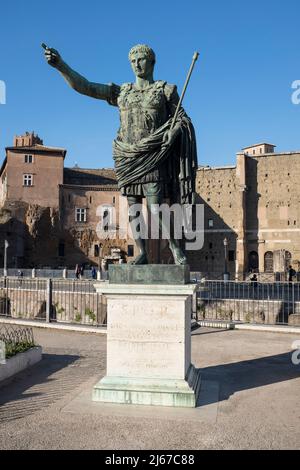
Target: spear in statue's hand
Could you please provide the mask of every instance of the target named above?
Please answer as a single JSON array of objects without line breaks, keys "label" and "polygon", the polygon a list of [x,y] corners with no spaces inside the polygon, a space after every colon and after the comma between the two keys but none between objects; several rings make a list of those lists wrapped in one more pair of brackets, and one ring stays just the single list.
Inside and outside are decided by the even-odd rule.
[{"label": "spear in statue's hand", "polygon": [[172,122],[170,129],[172,130],[174,128],[178,114],[180,108],[186,91],[191,75],[192,74],[195,63],[197,60],[199,56],[199,52],[195,52],[193,56],[192,61],[186,80],[182,91],[181,96],[176,109]]}]

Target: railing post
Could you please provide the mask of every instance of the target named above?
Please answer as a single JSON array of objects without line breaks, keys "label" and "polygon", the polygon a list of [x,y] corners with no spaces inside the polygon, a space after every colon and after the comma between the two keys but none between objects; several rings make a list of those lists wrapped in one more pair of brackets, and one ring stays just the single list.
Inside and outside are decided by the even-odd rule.
[{"label": "railing post", "polygon": [[52,302],[52,279],[50,278],[48,279],[47,280],[46,301],[46,322],[49,323],[50,323],[51,318]]}]

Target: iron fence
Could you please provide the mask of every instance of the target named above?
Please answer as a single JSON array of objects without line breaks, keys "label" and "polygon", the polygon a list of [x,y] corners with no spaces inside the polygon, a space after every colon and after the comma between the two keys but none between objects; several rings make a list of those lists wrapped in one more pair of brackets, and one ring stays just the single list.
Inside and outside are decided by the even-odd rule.
[{"label": "iron fence", "polygon": [[95,289],[92,281],[88,281],[47,279],[13,278],[0,278],[0,316],[11,318],[34,320],[48,322],[74,323],[80,325],[102,326],[106,324],[106,301],[105,297],[97,293]]},{"label": "iron fence", "polygon": [[[19,352],[23,352],[35,346],[33,332],[32,328],[11,326],[5,325],[0,325],[0,333],[1,353],[1,359],[2,361],[18,353]],[[3,347],[4,344],[4,350],[2,349]]]},{"label": "iron fence", "polygon": [[[48,279],[33,279],[21,277],[17,278],[0,278],[0,316],[11,318],[34,320],[47,322],[70,323],[81,325],[101,326],[106,324],[106,297],[96,292],[93,281],[86,280]],[[191,279],[198,285],[196,297],[193,304],[196,311],[198,320],[222,320],[266,324],[287,324],[300,325],[300,283],[294,282],[247,282],[212,280],[205,280],[205,278],[191,273]]]},{"label": "iron fence", "polygon": [[[231,281],[242,282],[250,282],[250,281],[254,274],[256,275],[258,282],[262,283],[285,282],[288,280],[288,273],[277,273],[269,272],[258,273],[244,272],[237,273],[229,273],[229,278]],[[191,272],[191,280],[197,280],[198,283],[202,280],[213,281],[224,281],[224,272]],[[300,281],[300,276],[298,272],[294,279],[295,280]]]},{"label": "iron fence", "polygon": [[[32,278],[45,279],[51,278],[52,279],[57,279],[78,280],[76,278],[74,269],[27,269],[23,269],[9,268],[7,271],[7,277],[20,277],[28,279]],[[203,279],[207,280],[224,281],[224,272],[194,271],[190,273],[191,282],[199,282]],[[264,282],[268,283],[277,282],[285,282],[288,278],[288,273],[269,273],[255,273],[259,282]],[[231,280],[240,282],[249,281],[253,275],[253,273],[240,272],[238,273],[230,273],[229,275]],[[85,269],[84,273],[80,280],[92,280],[92,273],[91,269]],[[100,271],[96,270],[96,274],[102,280],[108,280],[108,271]],[[297,273],[294,279],[300,281],[300,273]],[[0,277],[4,277],[4,270],[0,268]],[[21,271],[22,276],[19,275]]]},{"label": "iron fence", "polygon": [[265,324],[279,324],[300,325],[300,283],[290,282],[273,282],[271,283],[263,282],[204,281],[198,285],[197,296],[197,318],[201,320],[221,320]]},{"label": "iron fence", "polygon": [[[69,279],[76,279],[75,273],[75,269],[43,269],[35,268],[31,269],[13,268],[7,268],[7,277],[20,277],[20,271],[23,278],[43,278],[60,279],[64,278]],[[92,273],[91,269],[86,268],[82,276],[82,280],[92,280]],[[107,276],[107,271],[101,271],[100,276],[102,280],[106,280]],[[4,277],[4,270],[3,267],[0,271],[0,277]]]}]

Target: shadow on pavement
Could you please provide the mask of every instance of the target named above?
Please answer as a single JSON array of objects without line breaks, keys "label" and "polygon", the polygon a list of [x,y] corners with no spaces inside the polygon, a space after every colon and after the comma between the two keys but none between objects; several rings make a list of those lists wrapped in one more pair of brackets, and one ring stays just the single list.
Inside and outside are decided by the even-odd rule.
[{"label": "shadow on pavement", "polygon": [[[238,392],[290,380],[296,379],[300,377],[300,367],[292,364],[291,357],[291,353],[286,353],[278,355],[233,363],[209,367],[201,369],[201,379],[204,381],[215,382],[219,383],[219,401],[227,400],[234,394]],[[205,404],[210,404],[215,402],[215,396],[207,397]]]},{"label": "shadow on pavement", "polygon": [[41,362],[19,373],[13,377],[4,381],[0,388],[0,422],[21,418],[40,410],[50,405],[55,401],[61,398],[81,383],[82,377],[82,368],[78,367],[67,373],[66,372],[70,367],[75,365],[81,359],[80,356],[70,355],[43,354],[43,358]]},{"label": "shadow on pavement", "polygon": [[213,329],[214,330],[208,328],[202,327],[198,326],[200,327],[194,327],[192,331],[192,336],[197,336],[201,335],[214,334],[226,332],[231,331],[233,331],[226,328],[222,329],[223,328]]}]

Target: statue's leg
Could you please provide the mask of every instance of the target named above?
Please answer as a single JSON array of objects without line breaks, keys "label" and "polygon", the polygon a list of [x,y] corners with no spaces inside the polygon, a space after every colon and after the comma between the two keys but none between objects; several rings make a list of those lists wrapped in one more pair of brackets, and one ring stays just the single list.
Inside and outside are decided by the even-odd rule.
[{"label": "statue's leg", "polygon": [[140,265],[143,264],[148,264],[145,239],[141,235],[141,229],[140,224],[136,224],[138,217],[144,224],[143,216],[140,210],[133,213],[131,213],[134,205],[138,204],[142,204],[142,197],[138,196],[129,196],[127,197],[129,208],[129,220],[133,234],[135,234],[135,241],[140,253],[130,264]]},{"label": "statue's leg", "polygon": [[153,217],[157,217],[159,219],[157,221],[159,225],[160,233],[164,233],[167,238],[169,245],[171,251],[174,259],[175,264],[180,265],[187,264],[187,260],[186,256],[180,247],[179,242],[174,237],[174,226],[173,213],[170,217],[170,222],[165,220],[160,211],[158,205],[162,204],[163,198],[163,189],[161,183],[148,183],[145,189],[145,193],[147,202],[147,206]]}]

